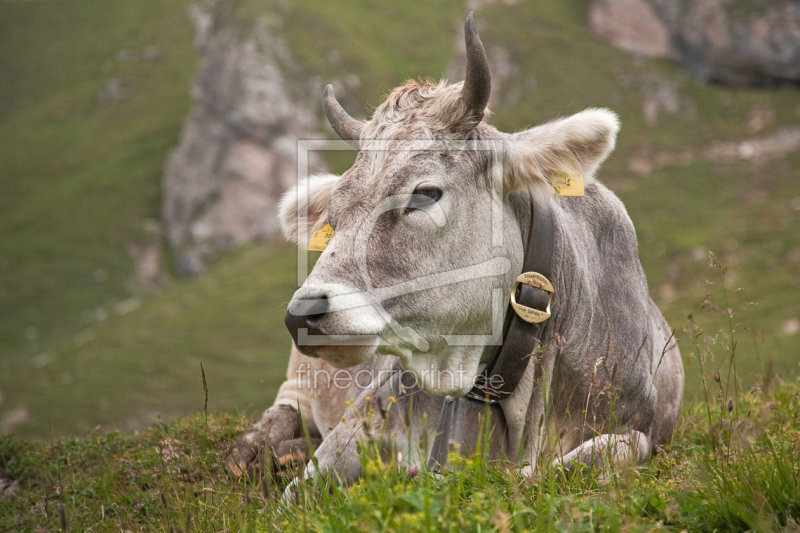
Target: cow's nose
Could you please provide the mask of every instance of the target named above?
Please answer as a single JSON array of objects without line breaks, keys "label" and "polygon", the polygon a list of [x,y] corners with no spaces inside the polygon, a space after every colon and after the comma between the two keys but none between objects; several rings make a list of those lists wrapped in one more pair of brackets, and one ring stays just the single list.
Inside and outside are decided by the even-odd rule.
[{"label": "cow's nose", "polygon": [[295,299],[289,304],[285,318],[285,324],[297,346],[305,353],[311,351],[310,346],[302,346],[298,340],[298,333],[300,329],[305,328],[308,335],[321,335],[320,324],[327,314],[330,307],[330,303],[327,296],[323,295],[314,299]]}]

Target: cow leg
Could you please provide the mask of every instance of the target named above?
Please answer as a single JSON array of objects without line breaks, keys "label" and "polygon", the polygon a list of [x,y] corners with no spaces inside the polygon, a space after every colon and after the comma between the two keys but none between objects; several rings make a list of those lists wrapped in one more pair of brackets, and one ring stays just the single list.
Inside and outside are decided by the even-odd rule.
[{"label": "cow leg", "polygon": [[[364,446],[377,446],[383,462],[396,461],[402,467],[421,466],[426,463],[433,435],[436,430],[442,400],[425,395],[414,382],[404,385],[405,379],[409,374],[399,372],[399,365],[388,378],[364,390],[347,410],[341,422],[335,426],[315,452],[318,468],[311,462],[307,464],[304,479],[307,481],[319,476],[327,477],[333,482],[348,485],[362,477],[361,456]],[[291,503],[294,499],[300,479],[295,479],[284,491],[284,502]]]},{"label": "cow leg", "polygon": [[503,408],[508,426],[507,455],[513,462],[520,459],[528,464],[519,471],[527,478],[535,475],[540,456],[546,443],[547,420],[552,411],[552,402],[551,385],[556,351],[549,350],[544,353],[538,353],[530,358],[530,362],[520,382],[510,398],[503,402]]},{"label": "cow leg", "polygon": [[282,442],[305,436],[303,429],[304,423],[311,437],[318,437],[319,433],[314,422],[310,407],[312,391],[307,375],[301,369],[302,365],[309,365],[310,358],[302,355],[293,344],[287,372],[287,379],[281,386],[273,406],[266,410],[258,421],[237,440],[236,448],[228,463],[229,470],[239,477],[249,470],[253,470],[262,450],[274,453],[278,445]]},{"label": "cow leg", "polygon": [[684,382],[684,370],[678,344],[662,314],[651,298],[650,305],[651,321],[653,325],[654,339],[653,348],[652,367],[654,382],[657,392],[656,413],[650,433],[654,445],[666,445],[671,441],[673,433],[679,427],[683,396]]},{"label": "cow leg", "polygon": [[266,452],[268,457],[275,454],[278,445],[282,442],[298,438],[303,434],[300,414],[295,408],[285,405],[275,405],[264,412],[259,421],[239,437],[233,454],[228,463],[229,470],[237,476],[241,476],[255,468],[262,451]]},{"label": "cow leg", "polygon": [[592,468],[601,468],[605,466],[614,466],[637,465],[642,463],[649,457],[651,450],[651,441],[644,433],[635,430],[631,430],[624,433],[616,434],[602,434],[584,442],[568,453],[552,462],[554,467],[560,467],[572,472],[579,463]]}]

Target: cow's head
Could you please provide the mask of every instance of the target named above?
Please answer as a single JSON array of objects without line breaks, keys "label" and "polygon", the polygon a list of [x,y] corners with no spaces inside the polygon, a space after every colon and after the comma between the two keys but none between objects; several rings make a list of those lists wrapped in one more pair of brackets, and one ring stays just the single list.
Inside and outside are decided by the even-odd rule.
[{"label": "cow's head", "polygon": [[486,115],[491,83],[486,56],[471,13],[465,24],[467,67],[465,82],[455,84],[411,81],[391,92],[367,123],[353,119],[338,104],[329,85],[325,93],[326,114],[337,133],[360,149],[354,165],[341,176],[315,175],[288,192],[282,199],[280,217],[285,236],[296,241],[329,223],[336,232],[303,286],[293,295],[285,322],[301,352],[323,358],[338,367],[350,367],[368,360],[376,351],[399,356],[405,369],[414,371],[428,393],[462,395],[470,388],[486,347],[479,336],[488,336],[506,308],[509,291],[521,270],[524,251],[523,238],[529,223],[529,193],[544,201],[552,201],[551,175],[554,171],[576,169],[588,180],[613,148],[618,127],[616,116],[608,110],[595,109],[514,134],[504,134],[481,121]]}]

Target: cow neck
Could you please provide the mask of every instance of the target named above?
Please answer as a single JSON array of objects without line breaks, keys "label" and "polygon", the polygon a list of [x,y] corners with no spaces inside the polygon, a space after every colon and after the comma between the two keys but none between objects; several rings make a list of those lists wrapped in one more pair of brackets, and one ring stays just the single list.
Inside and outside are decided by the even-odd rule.
[{"label": "cow neck", "polygon": [[[475,385],[466,397],[488,402],[495,402],[507,398],[515,390],[536,350],[542,343],[544,329],[548,321],[537,324],[530,323],[521,319],[509,304],[506,313],[503,331],[503,341],[501,345],[493,348],[493,353],[483,372],[479,375]],[[552,282],[552,264],[555,236],[553,214],[549,204],[542,202],[537,202],[531,193],[530,197],[531,211],[531,219],[524,259],[521,273],[530,272],[537,272]],[[546,291],[526,284],[519,284],[516,290],[516,301],[520,304],[542,311],[547,309],[551,297]]]}]

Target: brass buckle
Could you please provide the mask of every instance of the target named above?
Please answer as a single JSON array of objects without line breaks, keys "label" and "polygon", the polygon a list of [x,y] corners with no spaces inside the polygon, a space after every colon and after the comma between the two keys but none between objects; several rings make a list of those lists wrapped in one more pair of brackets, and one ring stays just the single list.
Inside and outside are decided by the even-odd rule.
[{"label": "brass buckle", "polygon": [[[550,308],[554,293],[554,289],[549,280],[539,273],[533,272],[526,272],[518,276],[511,292],[510,299],[511,305],[518,316],[523,320],[527,322],[536,324],[546,321],[551,315],[551,310]],[[542,311],[521,305],[516,302],[516,290],[521,282],[549,293],[549,298],[546,311]]]}]

